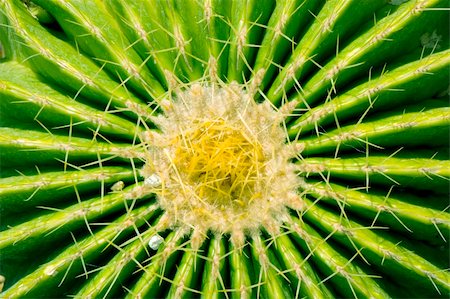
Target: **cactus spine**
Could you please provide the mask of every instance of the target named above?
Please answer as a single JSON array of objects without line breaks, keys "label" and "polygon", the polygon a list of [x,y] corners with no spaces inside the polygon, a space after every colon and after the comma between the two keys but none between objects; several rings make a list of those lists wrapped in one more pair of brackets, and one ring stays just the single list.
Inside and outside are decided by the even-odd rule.
[{"label": "cactus spine", "polygon": [[104,298],[109,297],[146,298],[334,298],[448,297],[450,293],[449,253],[450,216],[448,210],[450,170],[449,147],[450,126],[449,89],[450,43],[448,2],[441,0],[388,1],[384,0],[275,1],[271,0],[178,0],[158,1],[0,0],[0,287],[3,298],[46,297]]}]

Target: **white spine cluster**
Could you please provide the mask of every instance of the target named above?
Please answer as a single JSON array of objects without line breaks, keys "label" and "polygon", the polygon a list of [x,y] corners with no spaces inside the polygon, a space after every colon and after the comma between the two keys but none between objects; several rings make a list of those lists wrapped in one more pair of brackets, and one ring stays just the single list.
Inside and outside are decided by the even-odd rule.
[{"label": "white spine cluster", "polygon": [[172,226],[184,229],[191,228],[203,235],[208,231],[219,233],[229,233],[236,243],[240,243],[245,235],[259,232],[262,227],[271,232],[278,231],[282,223],[288,216],[288,207],[297,208],[302,204],[297,192],[299,181],[295,167],[291,160],[297,156],[297,148],[287,143],[286,134],[282,125],[286,113],[272,107],[268,101],[258,104],[243,86],[233,83],[229,85],[205,85],[195,84],[183,91],[177,92],[169,104],[164,106],[164,116],[159,118],[158,125],[161,132],[151,131],[146,133],[145,140],[147,151],[146,164],[142,171],[147,187],[156,194],[161,207],[171,221]]}]

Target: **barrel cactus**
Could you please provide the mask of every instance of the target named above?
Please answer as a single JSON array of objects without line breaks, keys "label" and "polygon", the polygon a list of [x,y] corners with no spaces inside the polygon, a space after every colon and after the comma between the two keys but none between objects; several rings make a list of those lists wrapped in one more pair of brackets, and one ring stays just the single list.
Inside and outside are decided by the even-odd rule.
[{"label": "barrel cactus", "polygon": [[57,298],[336,298],[448,298],[450,292],[449,255],[449,131],[450,119],[449,96],[449,3],[445,0],[138,0],[0,0],[0,226],[0,281],[2,298],[42,297]]}]

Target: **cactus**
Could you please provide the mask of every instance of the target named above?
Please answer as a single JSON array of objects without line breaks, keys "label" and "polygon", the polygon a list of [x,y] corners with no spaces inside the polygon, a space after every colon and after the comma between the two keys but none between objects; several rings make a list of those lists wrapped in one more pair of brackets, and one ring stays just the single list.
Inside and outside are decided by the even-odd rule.
[{"label": "cactus", "polygon": [[443,0],[289,0],[176,0],[158,1],[0,0],[0,288],[2,298],[160,298],[447,298],[450,294],[449,254],[450,216],[448,209],[450,170],[449,148],[450,124],[449,91],[450,43],[448,2]]}]

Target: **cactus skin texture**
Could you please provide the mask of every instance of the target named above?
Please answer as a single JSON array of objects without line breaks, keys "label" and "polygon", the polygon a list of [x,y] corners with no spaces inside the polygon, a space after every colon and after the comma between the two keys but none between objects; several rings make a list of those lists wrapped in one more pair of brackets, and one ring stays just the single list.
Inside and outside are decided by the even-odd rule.
[{"label": "cactus skin texture", "polygon": [[450,295],[449,252],[450,109],[449,104],[450,30],[450,8],[447,0],[293,0],[285,1],[263,0],[91,0],[0,0],[0,297],[6,298],[446,298]]}]

